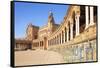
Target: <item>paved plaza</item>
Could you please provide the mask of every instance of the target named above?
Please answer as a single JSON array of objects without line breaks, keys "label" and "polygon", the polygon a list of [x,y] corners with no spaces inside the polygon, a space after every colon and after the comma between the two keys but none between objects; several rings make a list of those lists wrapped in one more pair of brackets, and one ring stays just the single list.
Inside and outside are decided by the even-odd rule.
[{"label": "paved plaza", "polygon": [[36,49],[38,50],[34,50],[20,51],[16,51],[15,54],[15,60],[16,66],[27,65],[33,65],[46,64],[53,64],[60,63],[64,63],[63,57],[58,53],[57,52],[44,50]]}]

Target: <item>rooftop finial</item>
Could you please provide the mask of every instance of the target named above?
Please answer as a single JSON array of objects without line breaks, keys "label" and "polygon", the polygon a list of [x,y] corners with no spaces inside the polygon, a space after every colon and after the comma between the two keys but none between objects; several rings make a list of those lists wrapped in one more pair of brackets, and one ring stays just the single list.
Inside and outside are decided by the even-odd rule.
[{"label": "rooftop finial", "polygon": [[49,12],[49,16],[52,16],[53,14],[51,10]]},{"label": "rooftop finial", "polygon": [[32,25],[31,21],[28,25],[28,26],[32,26]]}]

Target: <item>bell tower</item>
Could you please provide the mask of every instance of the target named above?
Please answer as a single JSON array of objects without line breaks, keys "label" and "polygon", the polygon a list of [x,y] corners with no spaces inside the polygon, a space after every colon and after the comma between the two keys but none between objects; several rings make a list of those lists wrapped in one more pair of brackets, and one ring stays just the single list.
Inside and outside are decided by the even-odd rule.
[{"label": "bell tower", "polygon": [[53,14],[50,10],[49,12],[48,21],[48,26],[51,25],[55,24],[54,17],[53,19]]},{"label": "bell tower", "polygon": [[54,32],[53,31],[53,26],[55,23],[53,16],[53,13],[50,11],[49,10],[48,22],[47,26],[48,24],[48,33]]}]

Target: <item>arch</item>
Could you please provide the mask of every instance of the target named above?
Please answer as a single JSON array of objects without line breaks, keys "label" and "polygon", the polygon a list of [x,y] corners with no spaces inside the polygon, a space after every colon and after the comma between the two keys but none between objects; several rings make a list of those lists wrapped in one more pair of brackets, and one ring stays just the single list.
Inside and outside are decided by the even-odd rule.
[{"label": "arch", "polygon": [[62,40],[61,39],[61,32],[60,35],[60,45]]},{"label": "arch", "polygon": [[59,41],[59,39],[58,34],[57,36],[57,45]]},{"label": "arch", "polygon": [[68,40],[70,41],[70,21],[68,21],[68,24],[69,36]]},{"label": "arch", "polygon": [[53,37],[53,46],[55,43],[55,39]]},{"label": "arch", "polygon": [[67,30],[65,26],[65,43],[67,40]]},{"label": "arch", "polygon": [[62,43],[64,43],[64,32],[62,30]]},{"label": "arch", "polygon": [[81,22],[79,26],[80,26],[80,33],[82,33],[84,31],[86,23],[84,22],[86,22],[86,18],[85,13],[86,15],[85,10],[85,6],[81,6],[80,11],[80,22]]},{"label": "arch", "polygon": [[52,42],[52,38],[51,41],[51,45],[53,45]]},{"label": "arch", "polygon": [[56,35],[55,37],[55,46],[57,41],[56,39]]},{"label": "arch", "polygon": [[75,12],[74,10],[72,15],[73,25],[73,38],[75,38],[76,32],[76,28],[75,17]]},{"label": "arch", "polygon": [[96,6],[92,7],[94,8],[94,23],[97,23],[97,7]]}]

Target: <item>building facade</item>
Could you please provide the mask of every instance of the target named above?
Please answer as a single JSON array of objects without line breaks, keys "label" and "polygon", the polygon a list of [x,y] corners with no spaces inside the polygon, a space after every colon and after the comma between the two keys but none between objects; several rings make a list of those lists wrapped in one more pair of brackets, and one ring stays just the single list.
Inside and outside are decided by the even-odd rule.
[{"label": "building facade", "polygon": [[[59,52],[60,51],[62,53],[60,50],[65,50],[63,51],[69,50],[71,52],[72,56],[69,58],[74,58],[70,60],[74,62],[86,60],[90,61],[91,60],[92,60],[96,61],[97,57],[96,59],[96,50],[97,50],[96,46],[97,36],[96,32],[97,28],[96,29],[97,25],[97,7],[95,6],[84,6],[80,5],[82,6],[70,5],[72,6],[69,6],[68,10],[65,16],[64,17],[63,22],[60,24],[56,24],[54,19],[53,14],[52,12],[49,12],[48,19],[48,21],[46,25],[42,27],[34,26],[36,25],[29,24],[26,31],[26,35],[25,39],[16,39],[15,44],[15,50],[19,50],[32,49],[38,49],[51,50]],[[74,60],[75,58],[79,60]],[[66,58],[66,56],[63,57]],[[69,60],[68,62],[70,62]],[[68,57],[67,58],[68,60]]]}]

